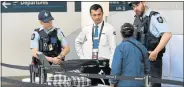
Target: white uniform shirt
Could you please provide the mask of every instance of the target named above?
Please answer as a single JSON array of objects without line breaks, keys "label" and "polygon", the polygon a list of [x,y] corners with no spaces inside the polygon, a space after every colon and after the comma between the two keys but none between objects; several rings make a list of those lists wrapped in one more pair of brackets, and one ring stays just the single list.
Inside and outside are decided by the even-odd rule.
[{"label": "white uniform shirt", "polygon": [[[101,58],[105,58],[110,60],[109,65],[110,63],[110,68],[111,66],[112,60],[114,52],[116,45],[115,34],[116,36],[115,32],[115,28],[111,25],[107,23],[104,22],[104,26],[101,34],[101,38],[99,44],[99,50],[98,57]],[[81,59],[92,59],[92,30],[93,24],[90,25],[85,27],[84,27],[78,36],[76,37],[75,44],[76,51],[78,55],[80,58]],[[102,27],[102,22],[98,25],[99,32],[100,34],[101,25]],[[95,30],[94,28],[93,30]]]}]

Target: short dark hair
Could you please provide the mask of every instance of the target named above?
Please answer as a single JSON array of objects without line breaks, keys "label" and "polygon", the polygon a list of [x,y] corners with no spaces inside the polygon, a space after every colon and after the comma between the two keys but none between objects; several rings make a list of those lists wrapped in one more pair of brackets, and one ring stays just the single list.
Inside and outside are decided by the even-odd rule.
[{"label": "short dark hair", "polygon": [[128,23],[124,23],[121,27],[121,31],[120,31],[122,35],[124,38],[133,36],[134,30],[134,28],[132,24]]},{"label": "short dark hair", "polygon": [[90,8],[90,12],[91,14],[91,10],[95,10],[95,11],[100,8],[103,14],[103,7],[102,9],[101,5],[97,4],[93,4]]}]

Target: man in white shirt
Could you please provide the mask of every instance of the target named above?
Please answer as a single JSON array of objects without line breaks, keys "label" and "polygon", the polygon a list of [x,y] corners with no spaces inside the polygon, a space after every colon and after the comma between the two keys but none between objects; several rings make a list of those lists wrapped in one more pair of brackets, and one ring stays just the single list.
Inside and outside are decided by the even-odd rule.
[{"label": "man in white shirt", "polygon": [[[94,23],[88,26],[85,26],[77,37],[75,41],[75,45],[76,51],[80,59],[92,59],[92,52],[97,52],[98,58],[99,59],[103,58],[104,59],[108,59],[109,61],[109,66],[111,67],[112,60],[114,52],[116,45],[115,34],[116,36],[115,29],[112,25],[111,25],[107,23],[103,20],[103,9],[99,4],[95,4],[90,7],[90,15]],[[106,74],[110,74],[110,70],[103,70]]]}]

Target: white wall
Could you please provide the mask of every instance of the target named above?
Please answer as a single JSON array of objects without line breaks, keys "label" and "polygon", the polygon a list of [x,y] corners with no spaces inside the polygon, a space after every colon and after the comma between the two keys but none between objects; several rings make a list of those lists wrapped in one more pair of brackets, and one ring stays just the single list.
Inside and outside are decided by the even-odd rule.
[{"label": "white wall", "polygon": [[[183,81],[183,35],[173,35],[166,47],[166,52],[164,54],[163,58],[163,62],[162,79],[167,79],[179,81]],[[177,87],[175,86],[177,85],[163,84],[162,83],[163,87]],[[183,86],[176,86],[178,87],[182,87]]]},{"label": "white wall", "polygon": [[[34,29],[40,27],[38,19],[37,20],[38,13],[2,13],[2,56],[2,62],[5,63],[19,65],[29,65],[31,62],[31,52],[29,48],[30,46],[30,41],[31,35]],[[52,14],[55,19],[54,21],[54,25],[62,29],[65,35],[66,36],[67,36],[81,27],[81,16],[80,12],[74,12],[74,2],[68,2],[68,12],[53,12]],[[29,71],[25,71],[13,69],[2,67],[2,76],[11,76],[28,75]]]},{"label": "white wall", "polygon": [[146,3],[150,8],[153,8],[157,10],[164,10],[162,9],[167,10],[183,10],[183,2],[179,1],[181,2],[177,1],[179,2],[175,1],[176,2],[172,1],[168,2],[170,1],[165,2],[167,1],[161,1],[157,2],[155,1],[150,1]]}]

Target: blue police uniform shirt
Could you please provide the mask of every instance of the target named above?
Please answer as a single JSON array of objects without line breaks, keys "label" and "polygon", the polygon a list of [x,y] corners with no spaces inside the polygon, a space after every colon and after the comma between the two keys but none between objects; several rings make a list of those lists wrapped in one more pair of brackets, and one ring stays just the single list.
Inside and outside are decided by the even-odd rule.
[{"label": "blue police uniform shirt", "polygon": [[[168,25],[165,19],[166,18],[164,18],[159,14],[155,14],[157,15],[152,15],[150,23],[150,31],[155,37],[159,37],[163,34],[162,33],[166,32],[170,32],[168,30]],[[153,11],[151,9],[147,7],[147,11],[146,11],[144,15],[143,13],[143,17],[148,16],[149,16],[151,11]]]},{"label": "blue police uniform shirt", "polygon": [[[130,38],[126,38],[130,41],[136,44],[142,51],[145,57],[145,68],[144,65],[142,62],[143,57],[142,56],[141,51],[135,46],[131,43],[126,41],[123,41],[116,47],[115,52],[113,57],[112,66],[111,75],[124,76],[144,76],[144,67],[147,73],[150,69],[150,61],[149,61],[147,49],[138,41],[135,38],[131,37]],[[117,82],[117,87],[128,86],[136,87],[138,86],[142,86],[144,85],[143,82],[135,81],[115,80],[111,79],[108,81],[112,84],[116,84]]]},{"label": "blue police uniform shirt", "polygon": [[[35,48],[39,49],[39,44],[38,46],[40,37],[38,33],[39,32],[34,31],[33,34],[35,35],[32,35],[31,39],[32,37],[31,41],[30,48]],[[67,42],[61,30],[59,28],[57,31],[57,35],[61,42],[61,46],[66,46],[67,44]],[[43,28],[46,33],[48,33],[54,30],[55,28],[54,26],[52,29],[48,30],[45,29],[41,26],[40,29],[41,31]]]}]

